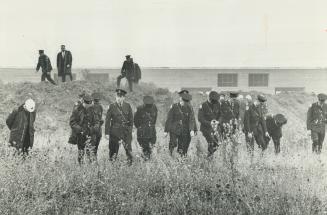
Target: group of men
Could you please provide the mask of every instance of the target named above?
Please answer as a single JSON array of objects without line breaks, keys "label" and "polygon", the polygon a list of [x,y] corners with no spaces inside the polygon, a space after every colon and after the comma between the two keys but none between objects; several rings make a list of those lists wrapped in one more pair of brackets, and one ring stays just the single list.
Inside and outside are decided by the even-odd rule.
[{"label": "group of men", "polygon": [[[72,61],[72,55],[70,51],[66,50],[65,45],[61,45],[61,50],[57,55],[57,60],[58,78],[62,78],[62,82],[66,82],[66,78],[67,74],[70,78],[70,82],[71,81],[73,80],[72,71],[71,73]],[[53,68],[52,67],[50,59],[44,52],[44,50],[39,50],[39,56],[37,65],[36,70],[37,73],[41,67],[42,72],[41,79],[42,83],[46,78],[51,84],[56,85],[55,81],[51,78],[51,72]]]},{"label": "group of men", "polygon": [[[103,108],[100,102],[101,94],[96,92],[91,95],[83,92],[79,95],[79,100],[74,106],[69,122],[72,131],[69,143],[77,145],[79,163],[83,163],[86,155],[89,161],[96,161],[98,148],[102,135],[102,128],[104,123],[105,138],[109,141],[109,160],[116,160],[120,145],[124,146],[129,164],[133,162],[132,145],[131,147],[133,125],[137,130],[137,140],[143,151],[143,157],[146,161],[151,158],[152,149],[156,142],[156,124],[158,112],[154,98],[148,95],[143,97],[143,104],[138,107],[134,114],[130,104],[125,101],[126,91],[122,89],[116,89],[116,102],[109,105],[106,115],[105,120],[102,120]],[[268,115],[266,108],[266,96],[258,95],[253,101],[250,95],[244,97],[233,92],[227,94],[211,91],[208,95],[208,99],[200,105],[197,115],[201,131],[208,144],[208,158],[212,156],[219,147],[229,143],[234,144],[241,131],[245,134],[245,140],[249,153],[253,158],[254,141],[262,151],[266,150],[271,138],[273,141],[276,154],[280,153],[280,140],[282,136],[282,126],[288,122],[283,114]],[[168,112],[164,130],[166,137],[169,133],[169,150],[171,155],[176,147],[178,152],[182,156],[186,156],[192,139],[198,132],[194,111],[191,102],[193,96],[186,90],[181,90],[179,94],[179,101],[173,104]],[[7,125],[10,130],[9,144],[17,149],[18,153],[27,154],[34,141],[34,123],[36,115],[35,103],[32,99],[28,100],[10,113],[6,121]],[[307,128],[311,131],[313,153],[320,153],[325,134],[325,125],[327,121],[327,106],[325,102],[327,96],[323,94],[318,94],[318,102],[312,104],[308,110],[307,119]]]}]

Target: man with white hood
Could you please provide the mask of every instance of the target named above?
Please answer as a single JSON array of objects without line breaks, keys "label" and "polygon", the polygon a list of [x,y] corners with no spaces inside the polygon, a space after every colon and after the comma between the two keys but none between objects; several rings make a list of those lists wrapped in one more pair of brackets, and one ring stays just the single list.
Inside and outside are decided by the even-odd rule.
[{"label": "man with white hood", "polygon": [[13,110],[9,115],[6,121],[7,126],[10,130],[10,135],[9,142],[10,146],[16,148],[19,154],[28,155],[29,149],[33,148],[34,138],[34,124],[36,116],[35,103],[32,99],[27,99],[24,104]]}]

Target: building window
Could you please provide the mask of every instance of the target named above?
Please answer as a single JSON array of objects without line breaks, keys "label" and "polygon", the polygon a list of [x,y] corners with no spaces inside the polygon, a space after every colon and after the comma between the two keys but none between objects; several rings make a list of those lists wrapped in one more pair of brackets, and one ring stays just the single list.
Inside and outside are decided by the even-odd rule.
[{"label": "building window", "polygon": [[238,83],[238,74],[236,73],[221,73],[219,74],[218,75],[218,87],[237,87]]},{"label": "building window", "polygon": [[268,87],[269,78],[269,74],[266,73],[262,74],[252,73],[254,74],[249,74],[249,87]]}]

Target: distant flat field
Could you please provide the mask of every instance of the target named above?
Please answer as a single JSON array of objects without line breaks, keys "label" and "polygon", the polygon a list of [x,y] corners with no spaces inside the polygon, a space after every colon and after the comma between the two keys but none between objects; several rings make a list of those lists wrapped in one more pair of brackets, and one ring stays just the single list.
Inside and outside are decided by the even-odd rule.
[{"label": "distant flat field", "polygon": [[[222,72],[237,73],[239,76],[238,87],[231,89],[234,90],[242,89],[244,91],[250,91],[252,90],[273,93],[276,86],[277,87],[304,87],[307,92],[323,92],[327,91],[327,69],[245,69],[218,69],[196,68],[187,69],[157,68],[144,68],[142,71],[142,82],[151,82],[157,85],[158,87],[167,88],[171,90],[178,90],[183,87],[194,88],[217,88],[217,74]],[[36,73],[33,69],[10,69],[0,68],[1,79],[4,83],[13,82],[21,82],[23,81],[36,82],[40,81],[41,72]],[[248,88],[248,73],[269,73],[269,87],[253,88]],[[88,69],[92,73],[108,73],[111,80],[116,78],[120,73],[120,69]],[[77,78],[78,80],[82,79],[81,70],[83,69],[73,69],[73,72],[77,74]],[[52,76],[58,71],[53,69]]]}]

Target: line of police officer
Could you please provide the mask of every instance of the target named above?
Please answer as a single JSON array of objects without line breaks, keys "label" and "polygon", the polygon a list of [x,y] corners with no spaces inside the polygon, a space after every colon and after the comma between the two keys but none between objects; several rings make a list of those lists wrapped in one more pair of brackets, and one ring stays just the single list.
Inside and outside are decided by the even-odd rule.
[{"label": "line of police officer", "polygon": [[[100,93],[89,95],[83,92],[79,96],[79,100],[74,107],[69,121],[72,131],[69,142],[78,146],[78,162],[83,163],[85,154],[90,161],[96,160],[98,147],[102,136],[102,125],[105,124],[105,135],[109,142],[109,157],[111,161],[116,159],[120,145],[124,147],[129,163],[133,160],[131,143],[133,123],[137,129],[137,139],[143,151],[143,156],[146,161],[150,158],[153,146],[156,142],[156,123],[158,111],[152,96],[144,96],[142,105],[138,107],[133,118],[132,106],[124,100],[127,92],[121,89],[116,89],[116,101],[109,106],[105,121],[102,120],[103,108],[100,102]],[[200,124],[200,130],[208,143],[208,157],[211,157],[221,144],[224,152],[224,142],[235,142],[240,130],[244,132],[248,151],[253,157],[254,140],[262,151],[266,150],[270,139],[273,140],[276,154],[280,153],[280,140],[282,136],[282,126],[288,122],[283,114],[267,115],[265,95],[258,95],[254,102],[251,96],[247,95],[245,100],[235,93],[231,93],[227,96],[211,91],[208,96],[208,100],[202,103],[198,112],[198,120]],[[193,108],[190,102],[192,97],[187,90],[179,91],[180,101],[172,105],[167,115],[165,126],[165,135],[170,135],[169,146],[170,154],[177,146],[177,152],[182,156],[186,156],[191,140],[198,132]],[[36,113],[34,100],[28,99],[24,104],[14,110],[8,117],[6,122],[10,131],[9,144],[25,154],[32,148],[34,140],[34,122]],[[312,144],[312,152],[320,154],[325,135],[325,125],[327,121],[327,106],[325,102],[327,96],[323,94],[318,94],[318,101],[310,106],[307,113],[307,129],[311,132]],[[233,148],[238,144],[232,144]]]}]

